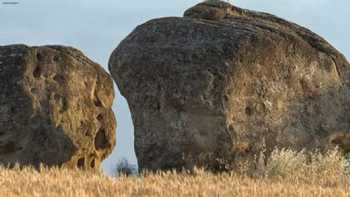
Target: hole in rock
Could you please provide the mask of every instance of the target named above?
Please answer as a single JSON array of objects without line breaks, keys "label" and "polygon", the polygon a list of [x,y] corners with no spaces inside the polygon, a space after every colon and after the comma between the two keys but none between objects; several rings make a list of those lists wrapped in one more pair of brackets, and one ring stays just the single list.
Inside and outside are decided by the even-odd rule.
[{"label": "hole in rock", "polygon": [[39,53],[38,52],[36,56],[39,61],[42,61],[43,59],[43,55]]},{"label": "hole in rock", "polygon": [[41,75],[41,67],[39,66],[37,66],[33,72],[33,76],[36,78],[39,78]]},{"label": "hole in rock", "polygon": [[64,83],[65,80],[63,76],[61,75],[56,75],[53,77],[53,81],[54,80],[58,83],[60,84]]},{"label": "hole in rock", "polygon": [[102,103],[98,97],[96,97],[94,101],[95,106],[99,107],[103,107]]},{"label": "hole in rock", "polygon": [[64,97],[62,95],[61,100],[61,107],[62,105],[60,112],[62,113],[68,110],[69,107],[68,100]]},{"label": "hole in rock", "polygon": [[85,158],[80,158],[77,163],[77,167],[80,168],[84,168],[85,162]]},{"label": "hole in rock", "polygon": [[253,114],[253,110],[249,105],[247,108],[246,106],[245,113],[249,116],[251,116]]},{"label": "hole in rock", "polygon": [[92,159],[91,163],[90,161],[90,166],[91,168],[95,168],[95,159]]},{"label": "hole in rock", "polygon": [[56,55],[53,57],[53,61],[58,62],[59,62],[61,58],[59,56]]},{"label": "hole in rock", "polygon": [[102,121],[103,120],[103,116],[104,115],[100,114],[97,116],[97,120]]},{"label": "hole in rock", "polygon": [[102,127],[102,129],[100,129],[97,133],[95,137],[95,146],[96,150],[99,150],[107,148],[109,144],[108,143],[107,137],[106,136],[105,131]]},{"label": "hole in rock", "polygon": [[229,101],[229,97],[226,95],[225,94],[224,99],[227,103]]},{"label": "hole in rock", "polygon": [[31,88],[31,92],[34,94],[38,93],[38,89],[36,88]]},{"label": "hole in rock", "polygon": [[60,101],[61,100],[61,96],[57,94],[56,95],[55,93],[54,98],[56,101]]}]

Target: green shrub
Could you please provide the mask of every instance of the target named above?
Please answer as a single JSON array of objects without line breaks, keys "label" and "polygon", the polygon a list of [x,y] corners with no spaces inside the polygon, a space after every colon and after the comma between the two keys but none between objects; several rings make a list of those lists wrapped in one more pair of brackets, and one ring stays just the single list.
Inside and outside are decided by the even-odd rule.
[{"label": "green shrub", "polygon": [[125,176],[136,175],[137,173],[137,166],[133,164],[130,164],[128,160],[124,158],[123,158],[117,163],[116,167],[115,172],[117,176]]}]

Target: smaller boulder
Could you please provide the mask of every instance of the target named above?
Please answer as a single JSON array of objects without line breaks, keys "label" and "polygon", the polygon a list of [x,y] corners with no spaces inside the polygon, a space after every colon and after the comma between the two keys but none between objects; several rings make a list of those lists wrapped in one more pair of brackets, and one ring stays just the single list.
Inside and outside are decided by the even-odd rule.
[{"label": "smaller boulder", "polygon": [[85,169],[99,169],[101,161],[111,153],[115,145],[115,118],[111,108],[114,97],[113,83],[110,76],[105,72],[101,66],[88,59],[83,53],[70,47],[56,46],[30,47],[23,45],[11,45],[9,46],[0,46],[0,164],[11,166],[17,163],[22,166],[29,165],[37,167],[41,164],[48,166],[64,166],[73,168],[77,167]]}]

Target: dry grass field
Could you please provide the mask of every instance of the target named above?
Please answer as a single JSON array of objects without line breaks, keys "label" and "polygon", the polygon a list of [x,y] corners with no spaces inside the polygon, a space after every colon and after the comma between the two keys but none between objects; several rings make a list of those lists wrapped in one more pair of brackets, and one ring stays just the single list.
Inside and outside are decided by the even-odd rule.
[{"label": "dry grass field", "polygon": [[185,173],[165,172],[161,173],[145,174],[138,176],[132,176],[106,177],[101,174],[75,170],[57,169],[41,169],[40,172],[29,168],[20,170],[18,169],[0,169],[0,192],[1,196],[9,197],[16,196],[41,196],[45,197],[68,196],[88,197],[93,196],[100,196],[104,197],[115,196],[206,196],[302,196],[350,196],[350,180],[348,176],[348,161],[335,151],[328,152],[326,155],[314,154],[310,157],[302,152],[299,153],[286,150],[275,151],[265,162],[259,161],[258,160],[254,170],[248,168],[244,169],[239,173],[232,173],[214,174],[201,170],[196,170],[192,173]]}]

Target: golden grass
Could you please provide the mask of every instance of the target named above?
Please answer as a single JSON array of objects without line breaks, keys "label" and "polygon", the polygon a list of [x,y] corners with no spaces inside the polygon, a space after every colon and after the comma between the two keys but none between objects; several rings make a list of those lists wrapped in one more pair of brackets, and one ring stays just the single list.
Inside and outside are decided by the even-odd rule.
[{"label": "golden grass", "polygon": [[318,154],[314,154],[311,159],[307,159],[304,152],[298,153],[286,150],[277,150],[266,162],[259,161],[260,163],[255,169],[248,172],[254,176],[234,173],[213,174],[202,170],[196,170],[191,174],[185,173],[167,172],[141,175],[136,177],[129,176],[113,177],[106,177],[101,174],[88,172],[63,169],[43,169],[39,172],[29,168],[21,170],[17,169],[0,169],[0,192],[1,196],[10,197],[15,196],[56,197],[60,196],[75,197],[100,196],[104,197],[113,196],[220,196],[298,196],[350,196],[350,179],[346,173],[347,167],[346,160],[341,157],[337,152],[330,152],[325,155]]}]

